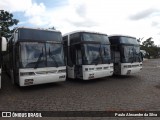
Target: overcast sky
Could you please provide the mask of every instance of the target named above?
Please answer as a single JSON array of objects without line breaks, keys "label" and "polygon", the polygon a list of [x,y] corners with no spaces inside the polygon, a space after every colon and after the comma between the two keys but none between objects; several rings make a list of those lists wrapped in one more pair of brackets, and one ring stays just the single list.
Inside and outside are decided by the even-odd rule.
[{"label": "overcast sky", "polygon": [[20,21],[18,26],[33,27],[44,28],[54,27],[62,32],[62,34],[76,30],[86,30],[107,33],[108,35],[113,34],[121,34],[134,36],[138,38],[144,38],[143,40],[148,39],[146,38],[152,37],[156,45],[160,45],[160,0],[0,0],[0,9],[6,10],[13,13],[14,17]]}]

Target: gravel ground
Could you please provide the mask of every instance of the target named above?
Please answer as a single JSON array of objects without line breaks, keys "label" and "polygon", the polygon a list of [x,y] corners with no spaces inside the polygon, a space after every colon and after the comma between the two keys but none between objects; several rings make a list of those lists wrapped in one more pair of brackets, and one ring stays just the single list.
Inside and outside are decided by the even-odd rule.
[{"label": "gravel ground", "polygon": [[[75,80],[68,80],[65,82],[40,85],[25,87],[19,87],[15,85],[12,85],[11,81],[8,76],[3,73],[2,76],[3,77],[2,84],[2,88],[0,91],[0,111],[160,111],[160,59],[154,59],[150,60],[145,60],[143,63],[143,70],[140,72],[133,75],[127,76],[118,76],[106,77],[106,78],[87,81]],[[96,117],[92,118],[84,117],[75,117],[77,118],[70,117],[66,118],[62,117],[53,118],[57,120],[76,120],[74,119],[83,120],[91,120],[89,119],[98,120],[105,119],[122,120],[131,120],[135,119],[144,120],[159,120],[160,118],[156,117],[135,117],[137,118],[130,117],[124,118],[126,117],[112,117],[108,118],[104,117]],[[42,120],[45,119],[49,120],[50,119],[54,119],[50,117],[51,118],[41,118]],[[14,119],[18,118],[11,118]]]}]

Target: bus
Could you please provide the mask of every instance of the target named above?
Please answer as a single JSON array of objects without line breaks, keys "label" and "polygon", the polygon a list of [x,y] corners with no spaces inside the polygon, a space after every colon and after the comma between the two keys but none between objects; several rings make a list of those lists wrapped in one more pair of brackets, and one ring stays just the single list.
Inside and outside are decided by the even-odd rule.
[{"label": "bus", "polygon": [[76,79],[77,78],[83,80],[87,80],[105,77],[108,76],[112,76],[113,74],[113,64],[111,60],[110,45],[110,43],[107,35],[102,33],[93,32],[87,31],[73,31],[75,32],[68,33],[64,35],[63,34],[63,39],[65,54],[66,57],[65,57],[67,68],[67,77],[72,79]]},{"label": "bus", "polygon": [[14,32],[8,43],[8,63],[6,66],[8,65],[7,69],[9,69],[9,75],[11,76],[12,82],[17,84],[20,86],[28,86],[32,85],[48,83],[64,81],[66,80],[66,66],[64,60],[64,53],[63,48],[62,37],[61,32],[54,30],[37,29],[33,28],[28,28],[18,27]]},{"label": "bus", "polygon": [[140,47],[139,43],[135,37],[124,35],[110,35],[109,38],[109,40],[111,44],[111,54],[114,65],[114,74],[117,75],[129,75],[131,74],[136,73],[142,70],[142,57],[140,51]]},{"label": "bus", "polygon": [[3,56],[2,52],[5,52],[7,47],[7,41],[5,37],[0,37],[0,89],[1,87],[1,80],[2,70],[3,58],[2,60]]}]

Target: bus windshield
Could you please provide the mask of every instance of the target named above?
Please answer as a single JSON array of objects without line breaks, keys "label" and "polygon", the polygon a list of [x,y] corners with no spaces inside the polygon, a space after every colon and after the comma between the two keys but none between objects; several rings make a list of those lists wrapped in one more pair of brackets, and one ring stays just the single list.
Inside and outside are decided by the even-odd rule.
[{"label": "bus windshield", "polygon": [[21,42],[20,45],[20,52],[21,56],[20,67],[25,68],[35,68],[50,67],[54,67],[63,66],[64,64],[64,57],[62,53],[63,53],[63,48],[61,44],[46,43],[30,42]]},{"label": "bus windshield", "polygon": [[129,63],[137,62],[141,62],[142,60],[140,54],[140,47],[138,46],[129,46],[123,45],[121,51],[122,49],[122,62],[124,63],[131,62]]},{"label": "bus windshield", "polygon": [[[92,44],[93,43],[85,44],[84,45],[85,56],[84,59],[84,64],[103,64],[110,63],[111,59],[110,50],[110,43],[107,35],[102,34],[88,33],[87,32],[82,34],[83,36],[83,41],[91,41],[94,43]],[[95,43],[93,42],[99,42],[99,44]]]},{"label": "bus windshield", "polygon": [[110,46],[109,45],[93,44],[84,44],[84,52],[85,50],[84,55],[85,53],[84,57],[85,55],[84,60],[84,64],[99,64],[106,63],[110,62],[111,58],[110,52],[110,48],[109,50]]}]

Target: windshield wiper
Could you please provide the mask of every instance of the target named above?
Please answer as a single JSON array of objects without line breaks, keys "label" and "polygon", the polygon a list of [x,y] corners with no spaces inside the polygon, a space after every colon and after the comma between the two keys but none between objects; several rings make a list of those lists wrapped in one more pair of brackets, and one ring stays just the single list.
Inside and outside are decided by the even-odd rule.
[{"label": "windshield wiper", "polygon": [[57,68],[58,66],[59,68],[59,66],[54,56],[51,56],[50,49],[49,47],[49,56],[54,62]]},{"label": "windshield wiper", "polygon": [[43,55],[43,49],[42,47],[42,52],[39,56],[34,68],[35,70],[37,68],[40,62]]}]

